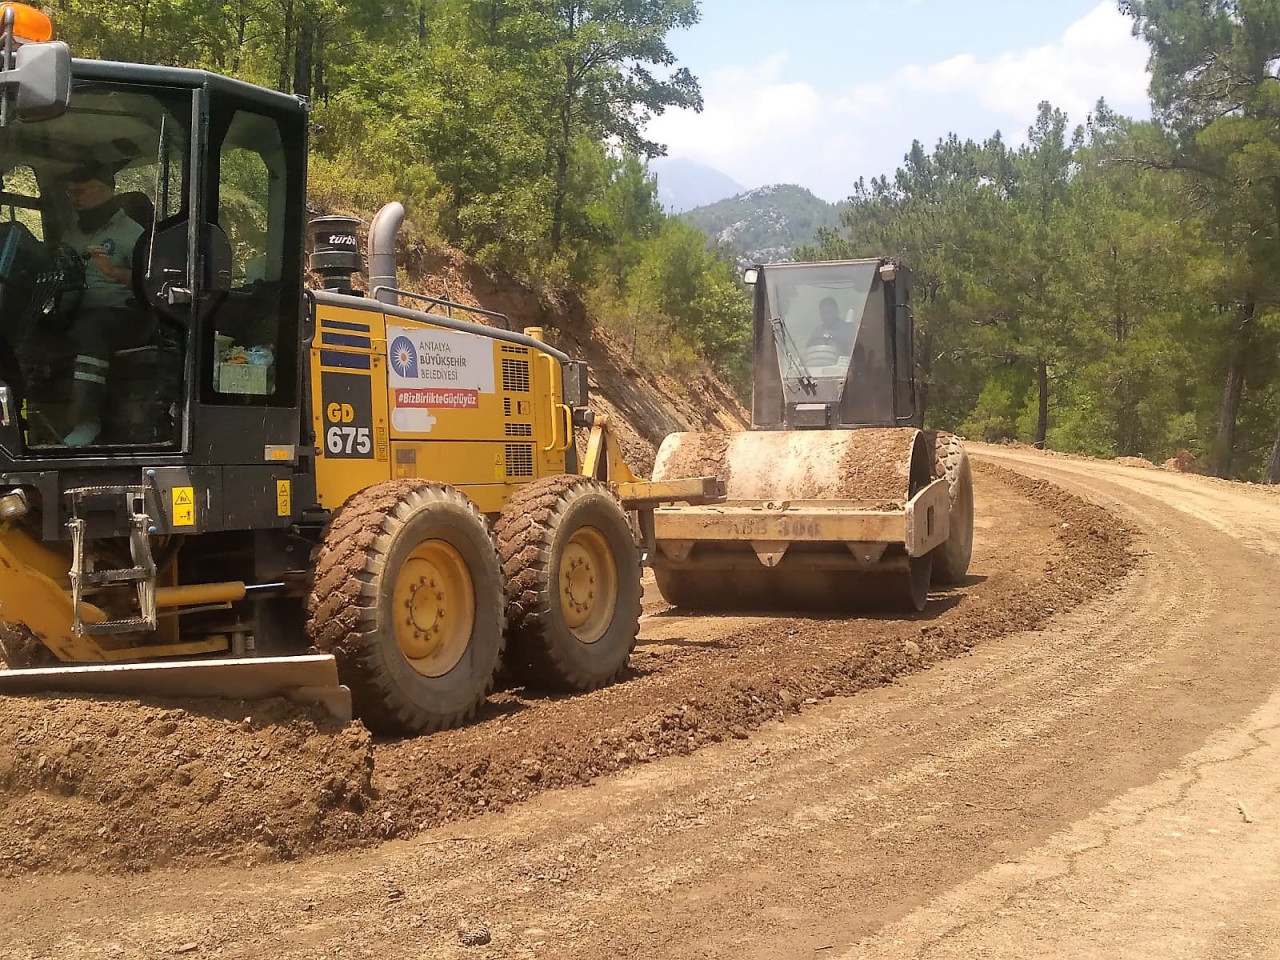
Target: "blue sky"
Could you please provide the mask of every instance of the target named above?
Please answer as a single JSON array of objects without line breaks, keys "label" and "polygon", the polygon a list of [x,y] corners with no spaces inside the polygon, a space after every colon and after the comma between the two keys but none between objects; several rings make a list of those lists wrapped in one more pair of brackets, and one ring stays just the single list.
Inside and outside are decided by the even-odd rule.
[{"label": "blue sky", "polygon": [[706,107],[703,113],[671,112],[650,122],[649,134],[669,147],[669,155],[712,165],[749,188],[776,182],[798,182],[831,201],[844,198],[857,178],[893,172],[914,138],[930,145],[950,131],[980,140],[999,128],[1011,142],[1020,142],[1040,100],[1048,99],[1080,122],[1100,95],[1121,112],[1146,116],[1146,50],[1112,0],[715,0],[701,0],[701,24],[670,36],[672,51],[701,79]]}]

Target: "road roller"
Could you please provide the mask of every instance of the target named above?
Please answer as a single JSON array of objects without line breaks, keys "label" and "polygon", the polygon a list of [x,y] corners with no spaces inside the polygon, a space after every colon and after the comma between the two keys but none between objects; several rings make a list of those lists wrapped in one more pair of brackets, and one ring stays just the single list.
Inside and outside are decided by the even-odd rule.
[{"label": "road roller", "polygon": [[659,589],[667,602],[689,609],[923,610],[931,585],[962,582],[972,550],[973,500],[971,469],[960,438],[918,428],[909,269],[891,258],[873,258],[848,261],[757,265],[744,276],[754,290],[754,338],[752,430],[733,433],[677,433],[666,437],[657,454],[652,479],[714,474],[725,483],[726,500],[715,504],[666,506],[655,510],[653,567]]}]

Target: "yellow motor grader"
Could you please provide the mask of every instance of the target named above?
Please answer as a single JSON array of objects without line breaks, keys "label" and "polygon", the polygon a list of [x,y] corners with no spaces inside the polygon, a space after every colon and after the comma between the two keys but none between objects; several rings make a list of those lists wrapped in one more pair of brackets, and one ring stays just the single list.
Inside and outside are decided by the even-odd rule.
[{"label": "yellow motor grader", "polygon": [[[914,430],[907,272],[890,261],[768,266],[757,271],[754,430],[738,435],[676,435],[663,444],[652,481],[632,477],[605,420],[588,409],[586,367],[544,341],[540,329],[511,330],[507,317],[397,290],[394,246],[404,209],[392,202],[370,224],[367,295],[350,283],[362,266],[355,221],[327,216],[310,224],[319,290],[303,286],[308,105],[301,99],[202,71],[73,59],[37,9],[0,3],[0,531],[0,692],[56,691],[168,696],[297,697],[387,733],[433,731],[467,719],[485,698],[501,660],[528,683],[579,691],[609,683],[624,669],[638,633],[641,557],[651,556],[661,592],[679,606],[829,608],[870,592],[873,605],[921,607],[931,578],[958,580],[968,563],[973,509],[967,462],[958,441]],[[104,317],[120,335],[107,353],[83,339]],[[109,191],[98,221],[85,217],[85,193]],[[84,384],[102,397],[86,424]],[[592,428],[580,463],[574,429]]]},{"label": "yellow motor grader", "polygon": [[[478,311],[489,324],[454,317],[470,308],[397,291],[394,244],[404,209],[386,206],[370,226],[368,296],[353,291],[350,276],[361,268],[355,221],[331,217],[313,221],[312,270],[324,278],[321,290],[303,287],[308,106],[304,100],[202,71],[72,59],[41,12],[18,4],[4,4],[0,70],[0,541],[0,692],[59,691],[254,698],[279,694],[319,702],[341,717],[354,712],[377,732],[438,730],[471,716],[490,688],[501,657],[527,681],[575,691],[607,684],[624,669],[638,631],[641,550],[657,502],[715,499],[718,484],[711,477],[652,485],[632,478],[604,421],[592,422],[585,366],[545,342],[539,329],[511,330],[504,316]],[[104,357],[81,345],[89,309],[130,332]],[[77,382],[102,387],[90,432],[75,409]],[[77,205],[85,182],[111,199],[95,228]],[[594,429],[582,463],[575,448],[575,427]]]}]

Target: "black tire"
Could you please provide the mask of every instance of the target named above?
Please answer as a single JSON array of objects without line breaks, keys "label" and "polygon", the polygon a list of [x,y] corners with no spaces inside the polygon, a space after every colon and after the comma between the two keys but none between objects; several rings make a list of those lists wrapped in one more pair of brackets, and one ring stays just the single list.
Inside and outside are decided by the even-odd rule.
[{"label": "black tire", "polygon": [[[316,554],[312,589],[307,605],[309,637],[318,649],[336,655],[340,678],[351,690],[355,714],[373,731],[382,734],[424,733],[451,727],[470,718],[491,689],[501,654],[504,634],[503,587],[496,551],[485,519],[463,494],[451,487],[414,479],[380,482],[353,496],[337,511]],[[417,597],[428,581],[426,571],[438,571],[431,559],[456,580],[437,593],[434,579],[420,607]],[[401,641],[425,649],[423,657],[411,660]],[[444,627],[444,640],[433,640],[434,623]],[[411,598],[395,603],[398,588]],[[465,615],[469,584],[472,615]],[[424,609],[433,623],[421,624]],[[399,623],[400,605],[408,609]]]},{"label": "black tire", "polygon": [[[555,690],[584,692],[614,681],[625,668],[638,636],[641,601],[641,566],[632,530],[620,503],[604,484],[582,476],[560,475],[533,481],[512,497],[494,528],[507,590],[508,637],[507,662],[513,673],[528,684]],[[565,563],[578,563],[581,571],[595,571],[595,566],[580,564],[584,550],[595,551],[593,563],[612,567],[614,588],[599,600],[588,594],[585,573],[579,585]],[[587,616],[585,623],[572,624],[570,617]],[[584,595],[577,597],[571,591],[580,589]],[[562,586],[571,592],[562,598]],[[609,574],[599,574],[602,584]]]},{"label": "black tire", "polygon": [[933,583],[949,585],[960,583],[965,577],[971,559],[973,538],[974,504],[971,466],[961,439],[951,434],[939,433],[935,442],[935,477],[946,479],[949,490],[950,533],[947,541],[933,550]]},{"label": "black tire", "polygon": [[0,660],[12,670],[55,666],[58,662],[55,656],[25,625],[0,622]]}]

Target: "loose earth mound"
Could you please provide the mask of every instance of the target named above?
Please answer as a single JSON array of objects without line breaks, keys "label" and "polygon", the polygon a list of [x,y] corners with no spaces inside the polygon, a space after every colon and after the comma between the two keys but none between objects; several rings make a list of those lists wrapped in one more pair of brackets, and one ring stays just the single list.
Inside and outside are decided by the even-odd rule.
[{"label": "loose earth mound", "polygon": [[371,844],[502,807],[547,789],[583,783],[603,774],[729,738],[743,738],[762,723],[801,709],[808,703],[878,685],[1011,631],[1033,628],[1051,615],[1115,585],[1131,566],[1130,533],[1104,510],[1050,486],[990,466],[978,469],[975,560],[967,583],[934,599],[924,614],[911,618],[683,617],[650,600],[630,673],[623,683],[586,695],[553,698],[511,687],[493,698],[478,721],[460,730],[402,741],[376,741],[358,724],[339,730],[287,703],[89,701],[54,697],[5,699],[0,706],[0,874],[46,870],[137,871],[173,861],[261,862]]}]

